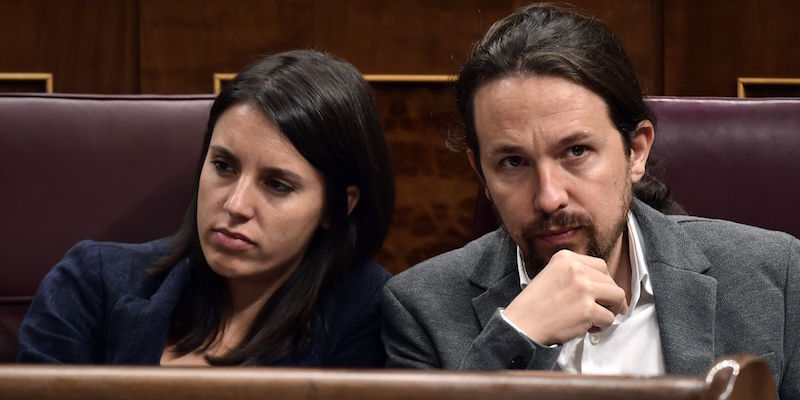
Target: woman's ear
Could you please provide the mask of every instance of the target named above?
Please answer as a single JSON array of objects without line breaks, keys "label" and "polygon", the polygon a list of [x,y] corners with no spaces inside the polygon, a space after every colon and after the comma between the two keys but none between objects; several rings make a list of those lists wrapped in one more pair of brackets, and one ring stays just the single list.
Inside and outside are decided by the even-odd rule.
[{"label": "woman's ear", "polygon": [[652,122],[648,120],[644,120],[640,122],[631,138],[630,149],[630,178],[632,183],[638,182],[645,174],[645,168],[651,147],[654,141],[655,132]]},{"label": "woman's ear", "polygon": [[346,188],[347,194],[347,202],[348,210],[347,212],[349,216],[357,204],[359,200],[360,196],[360,190],[356,185],[351,185]]},{"label": "woman's ear", "polygon": [[[347,198],[347,214],[350,215],[357,204],[359,200],[360,196],[360,190],[356,185],[351,185],[346,188]],[[330,228],[330,220],[328,215],[326,214],[323,218],[320,224],[321,227],[326,230]]]}]

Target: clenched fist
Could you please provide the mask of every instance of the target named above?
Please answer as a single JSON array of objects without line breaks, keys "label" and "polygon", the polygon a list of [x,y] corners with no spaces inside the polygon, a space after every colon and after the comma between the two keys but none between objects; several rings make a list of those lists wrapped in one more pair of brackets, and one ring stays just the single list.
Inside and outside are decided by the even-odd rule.
[{"label": "clenched fist", "polygon": [[628,308],[625,291],[617,285],[609,274],[606,263],[603,259],[580,254],[567,250],[560,250],[552,256],[548,263],[531,282],[505,309],[504,315],[527,335],[532,340],[542,345],[562,344],[572,339],[583,335],[592,328],[606,328],[612,324],[617,313],[628,313]]}]

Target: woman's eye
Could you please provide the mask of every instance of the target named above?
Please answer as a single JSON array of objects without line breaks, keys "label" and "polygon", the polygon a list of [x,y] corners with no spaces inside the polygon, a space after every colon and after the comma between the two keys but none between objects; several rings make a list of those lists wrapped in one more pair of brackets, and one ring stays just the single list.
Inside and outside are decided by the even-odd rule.
[{"label": "woman's eye", "polygon": [[501,165],[508,167],[517,167],[523,164],[523,160],[522,157],[516,156],[510,156],[512,157],[507,157],[502,160],[501,161]]},{"label": "woman's eye", "polygon": [[291,192],[295,189],[294,188],[278,180],[273,179],[269,179],[267,182],[267,186],[271,189],[277,192],[283,193],[287,193]]},{"label": "woman's eye", "polygon": [[234,172],[232,166],[226,162],[221,160],[214,160],[210,162],[214,165],[214,166],[217,171],[218,172],[222,174],[232,173]]}]

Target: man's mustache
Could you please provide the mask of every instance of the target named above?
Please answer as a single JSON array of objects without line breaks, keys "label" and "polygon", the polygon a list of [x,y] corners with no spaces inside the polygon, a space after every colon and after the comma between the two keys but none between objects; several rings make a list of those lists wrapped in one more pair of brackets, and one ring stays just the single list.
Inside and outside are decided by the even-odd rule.
[{"label": "man's mustache", "polygon": [[561,211],[553,214],[545,215],[532,223],[524,227],[521,234],[527,239],[551,230],[555,227],[578,227],[576,226],[590,227],[594,226],[593,220],[587,213]]}]

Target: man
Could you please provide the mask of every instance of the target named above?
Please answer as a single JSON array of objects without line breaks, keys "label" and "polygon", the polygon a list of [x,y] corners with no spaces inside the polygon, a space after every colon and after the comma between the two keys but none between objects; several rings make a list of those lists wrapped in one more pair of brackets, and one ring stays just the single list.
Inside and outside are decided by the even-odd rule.
[{"label": "man", "polygon": [[571,11],[547,5],[531,5],[497,22],[474,48],[457,81],[458,107],[466,129],[463,141],[469,159],[503,223],[503,227],[458,249],[424,262],[393,278],[384,290],[383,335],[390,367],[465,369],[553,369],[577,372],[646,375],[671,374],[702,374],[717,355],[751,352],[763,357],[771,367],[782,397],[800,398],[800,351],[798,347],[800,308],[800,242],[789,235],[717,220],[667,215],[680,209],[665,196],[666,189],[645,171],[655,132],[654,117],[645,102],[628,57],[618,39],[602,23]]}]

